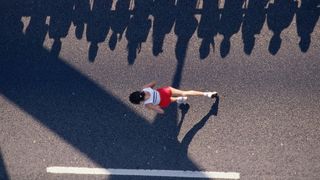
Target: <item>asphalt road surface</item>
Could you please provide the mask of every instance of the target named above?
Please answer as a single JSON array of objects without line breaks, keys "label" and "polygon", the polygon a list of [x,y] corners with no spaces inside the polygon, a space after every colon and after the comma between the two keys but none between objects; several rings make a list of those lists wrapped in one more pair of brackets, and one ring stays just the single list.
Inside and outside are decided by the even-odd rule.
[{"label": "asphalt road surface", "polygon": [[[315,180],[320,178],[320,42],[319,1],[278,1],[268,2],[251,0],[246,3],[239,1],[208,1],[178,0],[175,5],[168,1],[143,1],[136,0],[136,4],[126,0],[117,2],[97,0],[85,3],[76,1],[40,1],[4,2],[1,19],[0,84],[0,179],[175,179],[179,178],[140,176],[51,174],[46,171],[47,167],[58,166],[115,169],[238,172],[241,179],[306,179]],[[164,115],[158,115],[139,106],[132,105],[128,100],[128,94],[155,79],[158,87],[168,85],[187,90],[217,91],[220,99],[210,99],[203,97],[191,97],[187,100],[190,107],[184,106],[180,108],[174,103],[166,110]]]}]

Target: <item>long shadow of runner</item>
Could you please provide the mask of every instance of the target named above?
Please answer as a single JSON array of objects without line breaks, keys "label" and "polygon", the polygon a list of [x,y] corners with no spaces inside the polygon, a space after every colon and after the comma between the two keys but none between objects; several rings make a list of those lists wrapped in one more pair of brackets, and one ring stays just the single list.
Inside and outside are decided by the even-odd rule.
[{"label": "long shadow of runner", "polygon": [[[147,169],[181,169],[198,170],[197,166],[186,156],[182,159],[186,164],[180,164],[177,167],[173,162],[177,161],[176,151],[172,152],[171,148],[177,149],[178,143],[171,147],[167,147],[168,151],[158,151],[168,144],[168,140],[162,135],[168,132],[168,127],[161,130],[147,123],[145,119],[138,115],[129,108],[106,91],[76,70],[59,59],[52,57],[48,51],[43,48],[31,46],[29,41],[22,33],[22,28],[19,16],[12,16],[14,19],[8,19],[12,24],[5,29],[12,31],[8,32],[0,32],[2,34],[7,34],[6,39],[11,39],[10,43],[3,47],[6,51],[1,50],[0,57],[0,93],[23,110],[54,132],[89,158],[103,167],[110,168],[127,168],[134,169],[138,168]],[[15,20],[14,24],[11,20]]]},{"label": "long shadow of runner", "polygon": [[179,88],[181,80],[184,64],[188,46],[189,41],[196,29],[198,25],[198,22],[194,15],[195,10],[197,1],[193,0],[179,0],[177,3],[177,11],[176,22],[175,26],[174,31],[178,38],[177,41],[175,49],[175,54],[177,61],[177,65],[174,77],[173,78],[173,82],[172,86],[176,88]]},{"label": "long shadow of runner", "polygon": [[190,129],[182,140],[181,143],[182,152],[184,152],[181,155],[182,160],[184,156],[187,156],[188,148],[193,138],[200,129],[203,128],[206,123],[210,118],[212,116],[217,116],[218,114],[218,110],[220,98],[218,96],[215,100],[215,101],[211,107],[209,112],[195,125],[194,125],[192,129]]},{"label": "long shadow of runner", "polygon": [[[176,167],[179,169],[183,169],[192,170],[194,165],[191,161],[188,160],[184,157],[187,157],[188,148],[193,138],[200,129],[204,126],[211,116],[217,116],[218,112],[219,100],[218,96],[210,109],[210,110],[194,127],[189,130],[181,142],[178,139],[178,137],[184,118],[190,108],[189,104],[180,106],[179,108],[181,111],[181,118],[178,122],[177,105],[172,105],[166,112],[165,116],[158,116],[155,121],[153,125],[158,133],[155,134],[162,134],[160,140],[162,140],[161,144],[164,145],[162,149],[158,149],[159,153],[154,154],[157,156],[165,153],[173,155],[179,158],[174,158],[174,159],[170,156],[163,157],[162,161],[169,163],[169,167]],[[157,159],[161,159],[158,156]]]},{"label": "long shadow of runner", "polygon": [[153,45],[152,52],[153,50],[153,55],[157,56],[161,53],[163,52],[163,45],[165,37],[171,30],[173,26],[175,19],[176,15],[176,11],[175,0],[155,0],[154,3],[153,14],[154,18],[153,27],[153,35],[152,33],[153,41]]},{"label": "long shadow of runner", "polygon": [[[176,58],[178,62],[178,69],[183,67],[184,62],[186,55],[189,41],[196,29],[198,25],[198,22],[194,15],[195,10],[197,1],[195,0],[178,0],[177,3],[177,11],[176,22],[174,31],[178,38],[176,43],[175,52]],[[180,82],[180,80],[175,78],[173,83]],[[176,72],[182,71],[183,70],[178,70]],[[182,74],[178,75],[180,77],[181,75]]]}]

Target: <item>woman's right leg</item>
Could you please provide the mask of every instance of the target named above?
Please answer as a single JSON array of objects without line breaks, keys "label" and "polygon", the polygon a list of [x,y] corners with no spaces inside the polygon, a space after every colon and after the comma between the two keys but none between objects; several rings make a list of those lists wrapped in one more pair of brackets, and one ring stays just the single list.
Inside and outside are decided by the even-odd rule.
[{"label": "woman's right leg", "polygon": [[191,90],[186,91],[177,89],[172,87],[169,87],[172,93],[172,96],[176,96],[174,97],[181,96],[204,96],[204,92]]},{"label": "woman's right leg", "polygon": [[204,92],[192,90],[186,90],[188,91],[181,90],[171,87],[169,87],[172,93],[172,96],[176,96],[174,97],[181,96],[205,96],[212,97],[212,95],[216,95],[218,93],[214,92]]}]

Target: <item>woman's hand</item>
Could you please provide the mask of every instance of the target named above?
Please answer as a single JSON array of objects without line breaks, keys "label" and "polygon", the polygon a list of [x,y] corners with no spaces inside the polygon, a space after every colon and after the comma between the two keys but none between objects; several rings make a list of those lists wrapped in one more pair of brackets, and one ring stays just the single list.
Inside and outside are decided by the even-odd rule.
[{"label": "woman's hand", "polygon": [[151,82],[143,86],[143,88],[148,88],[149,87],[153,88],[156,84],[156,82],[154,81]]}]

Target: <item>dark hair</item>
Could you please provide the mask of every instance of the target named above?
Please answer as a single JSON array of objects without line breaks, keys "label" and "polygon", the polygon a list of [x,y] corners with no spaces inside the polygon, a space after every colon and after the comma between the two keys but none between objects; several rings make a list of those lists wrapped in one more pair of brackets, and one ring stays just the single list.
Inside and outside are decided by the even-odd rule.
[{"label": "dark hair", "polygon": [[131,93],[129,97],[130,102],[134,104],[140,104],[140,102],[144,100],[145,94],[143,91],[136,91],[132,93]]}]

